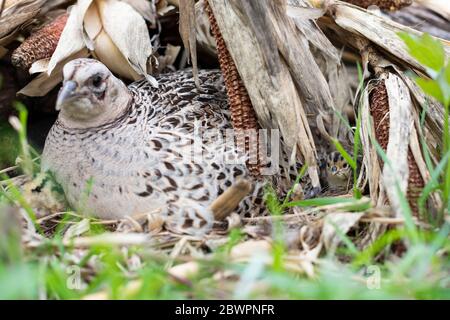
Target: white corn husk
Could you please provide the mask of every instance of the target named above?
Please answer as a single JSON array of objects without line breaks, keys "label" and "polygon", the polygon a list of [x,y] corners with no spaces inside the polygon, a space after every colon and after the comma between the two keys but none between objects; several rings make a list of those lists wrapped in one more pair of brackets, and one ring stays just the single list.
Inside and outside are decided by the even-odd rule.
[{"label": "white corn husk", "polygon": [[448,20],[450,20],[450,4],[448,0],[417,0],[415,1],[423,5],[429,9],[439,14]]},{"label": "white corn husk", "polygon": [[[137,12],[146,6],[145,1],[93,0],[78,0],[76,4],[69,8],[69,17],[56,49],[48,63],[47,68],[44,67],[46,62],[38,62],[33,65],[29,72],[42,71],[42,73],[19,92],[22,94],[32,96],[43,96],[61,81],[61,72],[63,65],[74,58],[87,57],[90,53],[108,67],[111,71],[120,76],[134,81],[146,77],[154,86],[158,86],[156,80],[149,75],[148,62],[153,50],[144,16]],[[142,5],[135,10],[132,5]],[[150,15],[145,15],[148,20]]]}]

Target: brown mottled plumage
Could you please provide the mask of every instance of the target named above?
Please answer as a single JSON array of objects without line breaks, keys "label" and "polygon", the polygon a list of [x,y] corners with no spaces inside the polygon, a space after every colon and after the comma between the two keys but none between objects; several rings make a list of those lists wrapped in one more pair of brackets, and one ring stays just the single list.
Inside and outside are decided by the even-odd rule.
[{"label": "brown mottled plumage", "polygon": [[[42,171],[53,171],[57,181],[62,185],[68,201],[73,208],[103,218],[119,218],[130,215],[158,210],[165,216],[170,216],[180,232],[194,232],[207,229],[211,226],[213,218],[208,207],[214,199],[240,178],[250,179],[254,185],[254,192],[245,199],[237,210],[240,214],[257,215],[264,211],[262,195],[263,181],[256,181],[250,175],[244,161],[240,163],[227,163],[224,159],[237,158],[238,153],[218,138],[218,132],[222,133],[232,128],[227,99],[220,71],[200,71],[201,89],[196,88],[191,71],[180,71],[156,77],[160,86],[156,89],[143,79],[127,87],[102,64],[97,61],[88,59],[77,59],[67,64],[64,69],[64,84],[58,97],[57,106],[61,111],[47,138],[42,159]],[[298,168],[288,166],[282,157],[279,166],[286,171],[266,178],[275,182],[279,190],[286,191]],[[199,151],[204,156],[186,161],[186,156]],[[92,181],[88,198],[83,196],[88,189],[87,182]],[[199,137],[198,130],[205,133]]]},{"label": "brown mottled plumage", "polygon": [[335,192],[345,190],[349,188],[351,175],[352,175],[352,169],[342,155],[339,152],[335,151],[330,153],[327,157],[326,162],[326,176],[328,187],[329,192]]}]

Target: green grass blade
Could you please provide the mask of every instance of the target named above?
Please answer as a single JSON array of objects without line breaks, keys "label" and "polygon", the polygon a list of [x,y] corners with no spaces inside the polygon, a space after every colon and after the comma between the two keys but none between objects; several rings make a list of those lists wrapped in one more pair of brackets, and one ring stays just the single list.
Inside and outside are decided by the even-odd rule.
[{"label": "green grass blade", "polygon": [[303,165],[298,174],[292,187],[288,192],[283,202],[282,206],[286,205],[288,202],[291,196],[294,191],[295,186],[299,183],[301,179],[305,174],[307,169],[307,164]]},{"label": "green grass blade", "polygon": [[355,245],[351,240],[340,228],[337,224],[331,221],[328,222],[334,227],[336,234],[341,240],[345,245],[350,252],[350,253],[352,256],[356,256],[359,254],[359,250],[357,249]]},{"label": "green grass blade", "polygon": [[358,169],[357,168],[356,162],[354,160],[347,152],[343,147],[341,143],[336,139],[333,139],[333,142],[337,150],[344,158],[351,167],[354,170]]}]

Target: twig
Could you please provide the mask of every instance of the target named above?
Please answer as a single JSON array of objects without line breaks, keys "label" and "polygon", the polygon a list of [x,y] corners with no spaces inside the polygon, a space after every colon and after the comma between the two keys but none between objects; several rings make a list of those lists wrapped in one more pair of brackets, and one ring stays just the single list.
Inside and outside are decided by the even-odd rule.
[{"label": "twig", "polygon": [[222,194],[211,204],[210,208],[213,213],[215,220],[219,221],[223,220],[233,212],[245,196],[251,191],[252,187],[250,183],[246,180],[239,180]]}]

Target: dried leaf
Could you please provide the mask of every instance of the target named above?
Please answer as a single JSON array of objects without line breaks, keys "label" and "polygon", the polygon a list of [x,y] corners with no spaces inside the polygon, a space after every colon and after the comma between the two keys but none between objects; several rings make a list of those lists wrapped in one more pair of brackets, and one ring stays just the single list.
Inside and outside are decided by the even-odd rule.
[{"label": "dried leaf", "polygon": [[195,261],[191,261],[186,263],[177,265],[173,267],[168,270],[168,273],[177,278],[185,279],[191,277],[195,275],[199,272],[200,268],[199,264]]},{"label": "dried leaf", "polygon": [[269,255],[272,245],[266,240],[250,240],[239,244],[235,246],[231,249],[230,256],[232,260],[237,261],[247,260],[251,258],[251,257],[255,255],[264,254]]},{"label": "dried leaf", "polygon": [[359,221],[362,216],[362,213],[335,213],[333,214],[328,214],[325,219],[322,231],[323,241],[325,247],[328,252],[334,252],[337,247],[342,240],[342,235],[344,235]]},{"label": "dried leaf", "polygon": [[386,77],[385,84],[389,100],[389,121],[390,125],[389,132],[389,142],[387,146],[386,155],[390,162],[390,165],[384,165],[383,172],[383,180],[385,188],[391,204],[398,217],[403,217],[403,211],[399,192],[406,194],[408,183],[409,172],[408,167],[408,149],[412,124],[411,111],[412,103],[408,89],[400,78],[391,73]]},{"label": "dried leaf", "polygon": [[450,21],[450,9],[449,4],[447,0],[417,0],[415,1],[423,5],[429,9],[435,12],[444,17],[449,21]]},{"label": "dried leaf", "polygon": [[304,0],[288,0],[287,13],[293,20],[297,26],[299,31],[303,33],[309,42],[328,58],[332,59],[332,63],[340,64],[340,56],[337,50],[326,36],[322,32],[314,20],[320,17],[325,13],[325,9],[312,8],[308,2]]},{"label": "dried leaf", "polygon": [[[15,1],[6,1],[4,9],[0,17],[0,40],[14,32],[18,28],[23,24],[27,22],[34,17],[39,13],[46,0],[19,0]],[[7,43],[2,43],[5,45]]]},{"label": "dried leaf", "polygon": [[[400,25],[387,18],[382,17],[363,9],[358,8],[341,2],[336,2],[333,6],[334,21],[342,28],[354,34],[361,35],[376,44],[384,50],[398,58],[402,61],[423,72],[427,72],[426,68],[410,55],[405,43],[398,37],[398,32],[404,32],[419,36],[422,34],[411,28]],[[450,46],[443,42],[447,58],[450,56]]]},{"label": "dried leaf", "polygon": [[232,213],[231,215],[226,218],[226,220],[228,224],[227,231],[240,227],[242,224],[241,217],[236,213]]},{"label": "dried leaf", "polygon": [[[257,32],[242,21],[242,15],[236,7],[240,5],[245,6],[244,1],[233,1],[233,5],[228,1],[208,0],[224,39],[250,97],[254,109],[258,117],[259,122],[263,128],[279,128],[285,143],[286,152],[294,159],[297,146],[300,151],[299,159],[309,164],[308,171],[314,186],[320,185],[317,171],[314,141],[300,96],[288,65],[283,60],[277,59],[282,62],[267,68],[267,63],[274,60],[272,56],[276,50],[265,51],[258,40],[257,35],[261,36],[261,30]],[[296,70],[300,72],[298,64],[304,55],[303,51],[288,52],[287,44],[284,52],[290,59],[295,57]],[[295,43],[299,41],[300,34],[295,34],[288,35],[288,31],[284,29],[279,33],[287,37]],[[316,73],[309,79],[307,87],[310,88],[312,83],[311,79],[315,79],[321,76]],[[284,20],[270,19],[272,24],[275,20],[282,25],[278,28],[287,27],[283,24]],[[311,96],[306,96],[305,100],[312,101]],[[306,81],[306,76],[302,79]]]},{"label": "dried leaf", "polygon": [[412,3],[412,0],[343,0],[346,2],[359,6],[363,8],[367,8],[371,6],[375,6],[381,9],[388,10],[397,10],[409,5]]},{"label": "dried leaf", "polygon": [[205,0],[199,0],[195,5],[195,9],[196,25],[195,23],[196,31],[196,35],[197,43],[202,49],[208,53],[213,56],[217,56],[216,46],[216,42],[215,38],[211,34],[211,26],[209,20],[208,15],[205,10]]},{"label": "dried leaf", "polygon": [[50,61],[50,58],[46,58],[48,59],[44,59],[38,60],[34,62],[29,70],[29,72],[30,74],[46,72],[48,70],[48,66]]},{"label": "dried leaf", "polygon": [[[105,31],[136,73],[147,78],[152,85],[157,86],[157,82],[154,78],[147,74],[147,62],[152,52],[152,48],[146,24],[144,20],[131,6],[126,3],[113,0],[103,0],[97,2],[100,16],[102,21],[102,25]],[[116,22],[121,20],[121,24]]]},{"label": "dried leaf", "polygon": [[121,0],[127,3],[135,9],[142,17],[148,21],[153,25],[155,25],[156,21],[156,9],[154,1],[140,0]]},{"label": "dried leaf", "polygon": [[90,229],[90,220],[88,219],[84,219],[79,222],[70,226],[65,233],[63,239],[65,241],[67,241],[73,238],[81,235],[89,231]]},{"label": "dried leaf", "polygon": [[66,25],[62,33],[55,51],[51,58],[47,72],[48,75],[52,75],[54,70],[57,66],[61,67],[61,64],[65,64],[66,61],[70,61],[69,58],[83,50],[85,47],[85,42],[83,36],[83,21],[86,13],[93,0],[79,0],[76,5],[75,5],[70,8],[69,15]]},{"label": "dried leaf", "polygon": [[80,237],[64,241],[64,245],[71,245],[75,247],[90,247],[94,245],[110,245],[125,246],[140,245],[144,245],[149,243],[149,239],[146,234],[138,233],[122,233],[116,232],[114,233],[104,233],[100,235],[96,236],[88,237]]},{"label": "dried leaf", "polygon": [[361,108],[361,141],[363,148],[363,168],[361,168],[360,176],[358,180],[362,181],[365,175],[369,182],[369,190],[370,196],[374,203],[378,203],[379,193],[379,186],[381,173],[381,169],[379,164],[377,152],[375,147],[372,143],[370,137],[376,137],[375,129],[371,120],[369,97],[369,91],[367,87],[362,93],[360,102]]},{"label": "dried leaf", "polygon": [[51,75],[46,72],[40,74],[35,78],[28,84],[17,93],[19,94],[35,97],[43,96],[45,95],[62,81],[62,70],[65,64],[66,63],[74,59],[87,57],[89,52],[85,49],[82,49],[81,51],[74,54],[58,64],[58,65],[53,71]]},{"label": "dried leaf", "polygon": [[196,42],[196,37],[195,24],[196,20],[195,13],[195,1],[191,0],[179,0],[179,7],[180,15],[179,28],[180,34],[185,48],[188,50],[190,58],[193,68],[193,74],[196,86],[200,87],[198,75],[197,55]]},{"label": "dried leaf", "polygon": [[151,233],[155,234],[162,230],[165,220],[163,216],[159,213],[150,213],[147,215],[147,219],[148,225],[147,223],[148,228],[148,232]]}]

